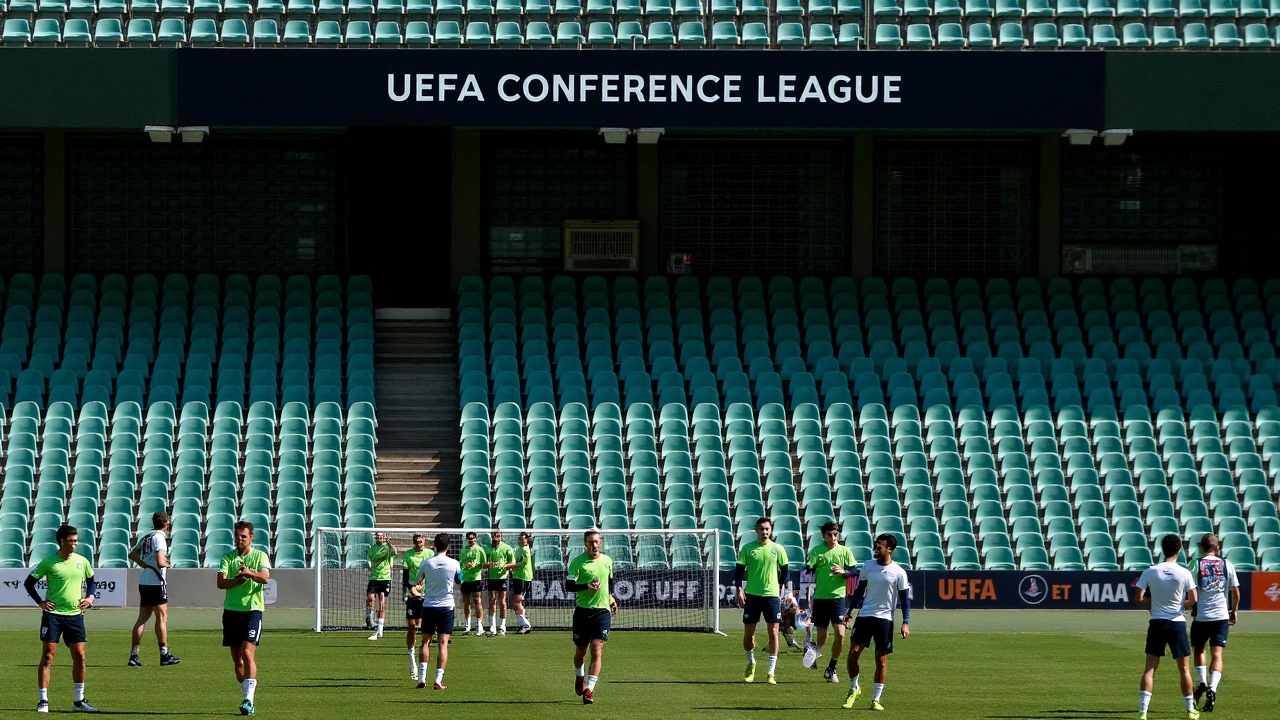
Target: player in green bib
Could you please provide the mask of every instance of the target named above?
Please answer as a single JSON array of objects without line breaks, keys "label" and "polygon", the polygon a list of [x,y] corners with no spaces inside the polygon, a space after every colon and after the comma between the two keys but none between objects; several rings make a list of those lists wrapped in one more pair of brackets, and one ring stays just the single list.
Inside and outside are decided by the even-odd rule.
[{"label": "player in green bib", "polygon": [[[367,557],[370,564],[370,573],[367,588],[366,611],[367,609],[366,626],[375,630],[374,634],[367,639],[373,641],[381,638],[384,632],[386,607],[391,585],[391,573],[396,551],[394,546],[383,531],[375,534],[375,544],[368,548]],[[375,613],[374,604],[377,598],[376,625],[374,621]]]},{"label": "player in green bib", "polygon": [[[58,551],[42,560],[26,579],[24,586],[28,594],[42,610],[40,634],[42,645],[42,655],[38,670],[39,699],[36,712],[49,713],[48,689],[52,667],[60,639],[64,641],[73,657],[74,711],[95,713],[99,710],[86,701],[84,694],[86,671],[85,657],[87,638],[84,622],[83,611],[94,603],[95,587],[93,570],[88,560],[75,552],[79,534],[75,527],[63,524],[56,532],[55,537],[59,545]],[[37,591],[37,581],[46,579],[47,589],[45,597],[41,598]]]},{"label": "player in green bib", "polygon": [[527,618],[524,603],[525,596],[531,593],[534,569],[533,556],[530,534],[526,532],[521,532],[518,537],[518,544],[514,551],[514,564],[511,583],[512,607],[516,613],[519,627],[515,634],[529,634],[531,630],[531,624]]},{"label": "player in green bib", "polygon": [[826,522],[821,529],[824,544],[811,549],[808,564],[815,574],[815,586],[811,611],[812,622],[817,629],[816,646],[806,649],[805,660],[809,661],[812,652],[812,662],[806,662],[806,667],[816,668],[816,663],[826,642],[828,625],[833,625],[835,633],[831,658],[824,674],[826,681],[832,683],[838,682],[837,663],[842,652],[846,629],[845,623],[848,611],[847,604],[846,580],[856,564],[852,551],[840,543],[841,526],[834,522]]},{"label": "player in green bib", "polygon": [[[492,546],[486,550],[486,560],[485,565],[488,570],[487,586],[490,617],[489,637],[494,637],[498,634],[505,636],[506,632],[508,579],[515,564],[515,557],[513,549],[503,541],[502,531],[495,531],[492,536]],[[501,621],[500,629],[496,624],[500,615]]]},{"label": "player in green bib", "polygon": [[465,536],[466,544],[459,555],[459,562],[462,569],[462,578],[461,587],[465,620],[464,635],[471,632],[471,626],[473,610],[477,625],[476,636],[483,637],[483,613],[481,605],[481,594],[484,583],[485,565],[487,558],[484,548],[477,544],[476,532],[467,532]]},{"label": "player in green bib", "polygon": [[[574,663],[576,676],[575,692],[582,697],[583,704],[593,704],[593,692],[601,670],[604,643],[608,640],[612,614],[617,612],[617,603],[612,594],[613,574],[613,560],[601,552],[602,541],[598,530],[589,530],[584,533],[585,552],[574,558],[569,565],[566,577],[565,590],[576,593],[575,608],[572,624],[572,635],[576,648]],[[590,666],[584,673],[584,661],[589,648],[591,657]]]},{"label": "player in green bib", "polygon": [[422,616],[422,598],[411,594],[410,590],[416,581],[419,566],[425,560],[434,556],[434,551],[426,547],[424,534],[414,534],[412,538],[413,548],[405,551],[402,558],[403,572],[402,584],[404,593],[407,628],[406,638],[410,662],[411,678],[416,680],[418,671],[416,642],[417,628]]},{"label": "player in green bib", "polygon": [[244,698],[239,709],[242,715],[252,715],[255,711],[254,701],[257,682],[256,647],[261,640],[262,616],[265,607],[264,586],[270,579],[270,563],[266,553],[253,547],[254,529],[252,523],[241,521],[234,525],[235,548],[221,558],[216,586],[225,592],[223,616],[223,646],[230,648],[237,679],[240,683]]},{"label": "player in green bib", "polygon": [[743,610],[744,633],[743,646],[746,653],[747,665],[743,680],[753,682],[756,668],[754,651],[756,646],[755,635],[756,627],[763,614],[768,628],[768,684],[776,684],[775,671],[779,646],[779,625],[781,621],[781,584],[787,576],[788,559],[784,548],[772,540],[772,520],[764,516],[756,522],[757,540],[746,544],[741,549],[735,571],[739,602]]}]

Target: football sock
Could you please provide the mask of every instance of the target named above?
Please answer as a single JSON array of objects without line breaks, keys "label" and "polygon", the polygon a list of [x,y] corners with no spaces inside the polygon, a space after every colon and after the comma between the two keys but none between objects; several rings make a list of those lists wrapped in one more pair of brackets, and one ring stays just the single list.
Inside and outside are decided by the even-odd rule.
[{"label": "football sock", "polygon": [[500,625],[500,629],[505,632],[506,628],[506,618],[502,619]]},{"label": "football sock", "polygon": [[495,632],[497,623],[497,617],[495,613],[490,616],[490,632]]},{"label": "football sock", "polygon": [[83,701],[85,697],[84,688],[84,683],[74,683],[74,700],[77,702]]},{"label": "football sock", "polygon": [[380,637],[384,632],[384,628],[385,620],[381,618],[377,620],[376,627],[376,635]]},{"label": "football sock", "polygon": [[859,688],[859,676],[855,676],[851,678],[850,685],[850,689],[854,690]]},{"label": "football sock", "polygon": [[417,652],[416,648],[408,648],[408,653],[410,661],[410,666],[412,670],[416,673],[418,665],[417,660]]},{"label": "football sock", "polygon": [[1184,695],[1183,697],[1185,708],[1189,712],[1194,709],[1194,694]]},{"label": "football sock", "polygon": [[39,688],[39,700],[42,702],[48,702],[48,688]]},{"label": "football sock", "polygon": [[257,682],[256,679],[245,679],[242,684],[242,691],[243,689],[245,699],[252,703],[254,700],[254,696],[256,689]]},{"label": "football sock", "polygon": [[1140,691],[1139,696],[1140,713],[1144,713],[1147,712],[1152,696],[1152,692]]},{"label": "football sock", "polygon": [[828,670],[833,672],[836,668],[837,664],[837,659],[833,657],[830,661],[828,665]]},{"label": "football sock", "polygon": [[532,627],[528,620],[526,616],[522,614],[518,616],[519,625],[522,627]]},{"label": "football sock", "polygon": [[1197,665],[1195,668],[1200,683],[1208,683],[1208,670],[1207,666]]},{"label": "football sock", "polygon": [[159,647],[160,655],[163,657],[169,655],[166,645],[160,645]]},{"label": "football sock", "polygon": [[747,650],[746,654],[747,664],[755,664],[755,656],[753,650]]},{"label": "football sock", "polygon": [[873,701],[877,703],[880,699],[884,689],[884,683],[873,683]]},{"label": "football sock", "polygon": [[134,646],[131,650],[131,658],[134,658],[138,657],[139,653],[139,648],[138,646]]},{"label": "football sock", "polygon": [[465,619],[465,632],[469,633],[471,630],[472,618],[468,615]]},{"label": "football sock", "polygon": [[[435,682],[442,684],[444,678],[445,670],[441,668],[437,668],[435,675]],[[425,680],[425,673],[424,678]]]},{"label": "football sock", "polygon": [[374,612],[372,608],[367,608],[367,617],[368,623],[372,624],[374,617]]},{"label": "football sock", "polygon": [[1211,673],[1211,678],[1209,684],[1210,690],[1216,693],[1222,674],[1220,671],[1215,671]]},{"label": "football sock", "polygon": [[418,676],[419,682],[425,684],[429,668],[427,663],[423,662],[421,666],[420,665]]},{"label": "football sock", "polygon": [[774,675],[777,661],[777,655],[767,655],[768,667],[768,675]]},{"label": "football sock", "polygon": [[578,666],[574,668],[576,677],[580,678],[584,677],[584,666]]},{"label": "football sock", "polygon": [[598,678],[598,676],[591,675],[586,677],[585,688],[590,691],[594,691]]}]

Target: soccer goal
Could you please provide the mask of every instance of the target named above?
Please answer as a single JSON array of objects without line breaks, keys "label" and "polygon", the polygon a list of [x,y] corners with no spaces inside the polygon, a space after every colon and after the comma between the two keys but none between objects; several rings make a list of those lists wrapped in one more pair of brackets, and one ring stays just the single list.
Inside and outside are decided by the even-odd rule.
[{"label": "soccer goal", "polygon": [[[602,552],[614,559],[615,595],[621,608],[613,620],[612,629],[719,632],[718,534],[713,530],[601,530]],[[371,528],[323,528],[315,531],[315,631],[364,629],[369,566],[367,554],[377,532],[384,532],[397,550],[385,624],[386,629],[405,628],[402,557],[405,550],[413,547],[413,535],[422,533],[429,548],[439,532],[451,535],[450,556],[458,559],[467,532],[477,532],[477,545],[490,547],[492,530],[469,530],[449,528],[397,529]],[[569,561],[584,551],[583,530],[523,530],[531,535],[535,570],[531,593],[524,598],[527,616],[536,629],[570,630],[575,596],[564,589]],[[503,530],[503,541],[515,548],[520,530]],[[455,588],[459,627],[463,621],[460,589]],[[487,593],[484,598],[484,613],[489,613]]]}]

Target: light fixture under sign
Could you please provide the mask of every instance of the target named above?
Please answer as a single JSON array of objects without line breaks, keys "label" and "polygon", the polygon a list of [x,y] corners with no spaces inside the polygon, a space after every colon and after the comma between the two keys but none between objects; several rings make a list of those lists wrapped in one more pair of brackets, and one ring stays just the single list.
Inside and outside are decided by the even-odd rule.
[{"label": "light fixture under sign", "polygon": [[183,143],[200,143],[210,132],[209,126],[184,126],[177,129]]},{"label": "light fixture under sign", "polygon": [[639,128],[634,131],[638,144],[649,145],[657,144],[658,140],[665,132],[665,128]]},{"label": "light fixture under sign", "polygon": [[607,127],[599,129],[599,134],[603,137],[606,144],[625,144],[632,131],[628,128]]},{"label": "light fixture under sign", "polygon": [[151,141],[155,143],[171,143],[175,129],[171,126],[149,125],[144,127],[144,130],[148,135]]}]

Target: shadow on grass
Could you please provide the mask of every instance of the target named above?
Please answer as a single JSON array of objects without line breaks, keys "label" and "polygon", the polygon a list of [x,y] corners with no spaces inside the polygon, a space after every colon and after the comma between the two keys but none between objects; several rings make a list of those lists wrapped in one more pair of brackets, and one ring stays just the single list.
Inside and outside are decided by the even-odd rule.
[{"label": "shadow on grass", "polygon": [[441,695],[424,695],[422,700],[397,700],[383,701],[399,704],[419,705],[424,703],[435,704],[486,705],[516,705],[539,704],[551,705],[580,704],[579,701],[546,700],[542,701],[530,700],[507,701],[499,700],[483,700],[473,699],[461,700],[439,699]]},{"label": "shadow on grass", "polygon": [[1136,713],[1132,709],[1116,710],[1099,710],[1063,709],[1061,710],[1043,710],[1038,714],[1002,715],[994,715],[984,716],[989,720],[1093,720],[1098,718],[1117,717],[1130,717]]}]

